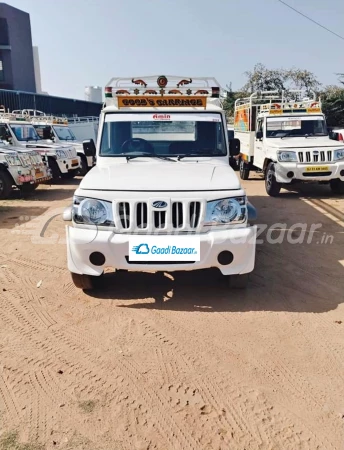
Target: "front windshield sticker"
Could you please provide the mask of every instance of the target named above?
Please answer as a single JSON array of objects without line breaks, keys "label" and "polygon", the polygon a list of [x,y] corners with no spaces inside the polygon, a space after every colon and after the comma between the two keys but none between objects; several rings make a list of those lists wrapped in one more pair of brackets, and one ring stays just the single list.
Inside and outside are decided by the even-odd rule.
[{"label": "front windshield sticker", "polygon": [[141,97],[127,96],[125,97],[118,97],[118,108],[133,107],[202,107],[206,108],[206,97],[173,97],[169,96],[163,97]]},{"label": "front windshield sticker", "polygon": [[290,120],[284,121],[280,120],[282,121],[276,121],[268,122],[267,126],[269,130],[288,130],[301,129],[301,120]]}]

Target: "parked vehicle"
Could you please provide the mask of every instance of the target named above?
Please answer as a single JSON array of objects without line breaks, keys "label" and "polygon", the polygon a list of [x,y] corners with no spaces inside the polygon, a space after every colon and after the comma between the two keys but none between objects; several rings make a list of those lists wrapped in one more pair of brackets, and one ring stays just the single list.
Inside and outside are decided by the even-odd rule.
[{"label": "parked vehicle", "polygon": [[95,155],[85,155],[83,143],[78,141],[70,127],[66,118],[50,116],[45,115],[44,112],[32,110],[23,110],[22,113],[30,116],[31,122],[42,141],[48,143],[54,143],[72,146],[76,151],[80,159],[80,175],[85,175],[95,164]]},{"label": "parked vehicle", "polygon": [[80,166],[80,160],[74,148],[70,145],[65,145],[49,143],[42,141],[30,121],[28,115],[10,113],[6,113],[4,110],[0,110],[0,139],[14,146],[26,149],[34,149],[41,154],[42,158],[50,167],[54,181],[64,177],[67,178],[73,177],[78,173]]},{"label": "parked vehicle", "polygon": [[82,142],[85,140],[90,140],[92,139],[95,143],[97,140],[99,124],[99,117],[88,116],[86,117],[74,117],[68,118],[69,127],[72,131],[78,141]]},{"label": "parked vehicle", "polygon": [[44,163],[39,153],[33,150],[26,150],[8,145],[2,141],[0,141],[0,199],[6,199],[9,195],[14,187],[16,187],[25,193],[34,191],[39,184],[50,180],[52,177],[49,167]]},{"label": "parked vehicle", "polygon": [[344,129],[339,129],[335,128],[337,129],[332,129],[329,133],[330,138],[333,140],[341,142],[344,142]]},{"label": "parked vehicle", "polygon": [[301,182],[314,182],[329,183],[333,192],[337,194],[344,193],[344,143],[335,143],[329,138],[324,115],[321,108],[321,102],[315,98],[305,98],[303,91],[282,92],[268,91],[253,94],[247,98],[237,100],[235,104],[235,137],[241,141],[240,168],[241,179],[248,180],[250,171],[257,170],[263,173],[265,180],[266,192],[272,196],[278,195],[282,187]]},{"label": "parked vehicle", "polygon": [[106,101],[100,116],[100,137],[97,142],[97,165],[84,177],[73,198],[73,206],[65,211],[64,220],[73,222],[67,229],[67,252],[68,266],[76,287],[92,290],[107,265],[116,269],[142,271],[188,271],[213,267],[218,268],[229,280],[232,287],[241,288],[246,286],[249,273],[254,269],[255,257],[256,227],[248,224],[249,211],[253,209],[249,204],[244,190],[229,163],[229,157],[239,153],[239,142],[235,139],[228,141],[225,115],[220,98],[220,86],[214,78],[199,78],[195,79],[159,76],[140,79],[112,79],[105,89]]}]

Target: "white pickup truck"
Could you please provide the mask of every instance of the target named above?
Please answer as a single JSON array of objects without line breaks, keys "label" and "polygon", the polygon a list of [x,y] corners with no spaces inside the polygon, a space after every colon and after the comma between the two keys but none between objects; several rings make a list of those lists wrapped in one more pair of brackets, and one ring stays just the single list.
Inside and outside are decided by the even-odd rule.
[{"label": "white pickup truck", "polygon": [[335,194],[344,194],[344,144],[330,139],[320,101],[314,98],[305,97],[304,91],[294,91],[286,92],[268,91],[253,94],[247,98],[237,100],[235,106],[235,137],[241,141],[240,170],[240,177],[245,180],[249,178],[250,171],[257,170],[264,174],[266,191],[270,196],[277,196],[282,188],[299,183],[328,183]]},{"label": "white pickup truck", "polygon": [[68,178],[73,177],[78,173],[80,166],[80,159],[77,155],[76,150],[71,146],[58,144],[48,143],[41,140],[27,115],[10,113],[6,113],[4,110],[0,110],[0,139],[14,146],[29,149],[34,149],[41,154],[43,160],[47,162],[52,173],[53,180],[56,181],[62,178]]},{"label": "white pickup truck", "polygon": [[[80,175],[85,175],[95,164],[95,154],[85,154],[83,142],[78,141],[70,127],[67,119],[59,117],[49,116],[40,111],[30,110],[23,110],[22,113],[30,116],[31,122],[42,141],[49,144],[55,143],[61,145],[67,145],[74,148],[80,160],[80,169],[79,171]],[[87,139],[92,139],[91,134]]]},{"label": "white pickup truck", "polygon": [[233,288],[244,288],[255,263],[256,226],[249,226],[249,214],[255,209],[249,204],[244,190],[229,163],[230,154],[239,154],[238,140],[228,141],[226,119],[219,96],[221,88],[214,78],[191,78],[159,76],[134,79],[112,79],[105,89],[106,103],[101,113],[97,150],[97,165],[84,177],[75,193],[72,207],[65,209],[64,220],[72,222],[67,228],[67,252],[68,266],[76,286],[83,289],[93,289],[107,266],[117,269],[140,271],[189,271],[214,267],[219,269],[230,281]]},{"label": "white pickup truck", "polygon": [[16,187],[25,193],[31,192],[36,189],[39,184],[49,181],[52,177],[49,167],[44,163],[39,153],[35,151],[12,146],[0,140],[0,199],[7,199],[13,188]]}]

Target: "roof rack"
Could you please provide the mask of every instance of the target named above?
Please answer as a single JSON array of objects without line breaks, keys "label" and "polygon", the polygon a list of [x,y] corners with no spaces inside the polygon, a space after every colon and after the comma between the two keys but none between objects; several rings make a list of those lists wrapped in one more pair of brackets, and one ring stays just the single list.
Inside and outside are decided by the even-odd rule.
[{"label": "roof rack", "polygon": [[99,117],[97,116],[86,116],[84,117],[71,117],[67,118],[69,123],[82,123],[95,122],[99,122]]},{"label": "roof rack", "polygon": [[114,105],[119,107],[136,107],[145,106],[160,107],[175,106],[206,107],[207,99],[219,99],[221,92],[221,86],[215,78],[207,77],[195,77],[195,78],[171,75],[167,76],[144,76],[133,78],[112,78],[107,84],[105,88],[105,106],[110,105]]},{"label": "roof rack", "polygon": [[252,108],[254,106],[258,108],[258,113],[273,114],[277,115],[280,114],[289,114],[310,113],[321,113],[321,100],[316,100],[316,97],[315,93],[311,92],[311,99],[307,94],[305,90],[291,90],[287,91],[269,91],[255,92],[249,97],[241,99],[237,99],[235,103],[235,110]]},{"label": "roof rack", "polygon": [[51,116],[31,116],[27,119],[32,123],[36,123],[50,125],[68,125],[68,119],[66,118]]}]

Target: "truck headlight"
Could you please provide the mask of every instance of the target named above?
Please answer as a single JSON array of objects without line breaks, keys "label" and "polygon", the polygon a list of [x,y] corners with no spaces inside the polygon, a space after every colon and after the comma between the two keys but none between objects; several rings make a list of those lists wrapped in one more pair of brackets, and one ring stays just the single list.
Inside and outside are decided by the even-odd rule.
[{"label": "truck headlight", "polygon": [[107,226],[114,226],[114,221],[112,207],[112,203],[110,202],[95,199],[91,199],[78,197],[74,197],[73,204],[73,219],[75,223],[80,224],[90,225]]},{"label": "truck headlight", "polygon": [[344,159],[344,149],[339,149],[334,151],[334,160],[339,160]]},{"label": "truck headlight", "polygon": [[290,151],[280,151],[279,153],[278,151],[277,157],[279,162],[297,162],[297,159],[296,152]]},{"label": "truck headlight", "polygon": [[207,209],[205,221],[204,226],[212,226],[241,223],[245,222],[247,218],[247,214],[246,197],[244,196],[242,197],[236,197],[223,199],[212,201],[207,203]]},{"label": "truck headlight", "polygon": [[66,153],[62,150],[56,150],[56,155],[57,153],[58,158],[62,159],[63,158],[67,158]]}]

